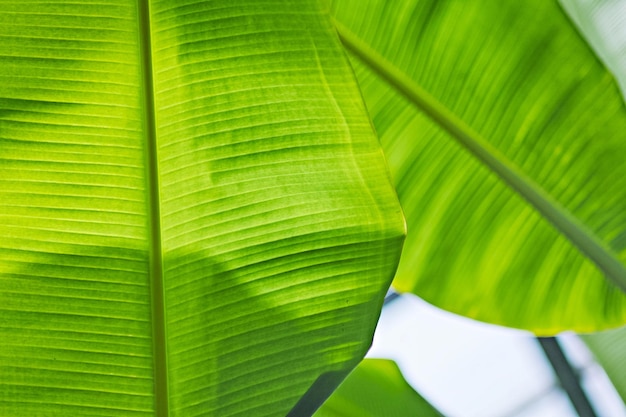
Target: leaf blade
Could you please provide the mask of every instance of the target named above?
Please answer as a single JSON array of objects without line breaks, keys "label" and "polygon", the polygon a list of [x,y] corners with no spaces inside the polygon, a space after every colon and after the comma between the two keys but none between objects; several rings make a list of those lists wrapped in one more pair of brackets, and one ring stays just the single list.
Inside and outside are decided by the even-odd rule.
[{"label": "leaf blade", "polygon": [[356,36],[337,22],[336,27],[344,45],[357,57],[371,68],[409,100],[414,105],[436,122],[476,158],[484,164],[533,206],[576,246],[599,267],[616,286],[626,292],[626,268],[606,244],[598,239],[595,234],[570,213],[557,201],[548,194],[475,131],[385,59],[359,40]]},{"label": "leaf blade", "polygon": [[104,5],[82,4],[27,4],[4,2],[0,5],[2,63],[0,71],[0,179],[0,235],[0,299],[0,337],[7,341],[0,349],[1,382],[0,411],[8,415],[114,415],[145,416],[153,414],[152,353],[148,276],[144,156],[140,138],[141,116],[139,111],[137,45],[128,35],[134,33],[135,7],[113,2]]},{"label": "leaf blade", "polygon": [[[488,2],[455,4],[408,1],[394,8],[375,1],[363,3],[334,2],[334,17],[394,64],[488,141],[604,242],[624,266],[624,248],[620,237],[624,229],[623,209],[614,173],[623,170],[621,135],[625,124],[623,105],[612,80],[554,4],[541,3],[542,12],[534,16],[529,5],[498,5]],[[356,62],[357,75],[387,155],[407,217],[410,231],[395,286],[404,291],[411,291],[448,310],[487,321],[548,334],[571,328],[584,331],[619,325],[624,322],[624,295],[604,281],[601,273],[535,211],[495,179],[493,173],[473,161],[430,122],[409,107],[396,93],[389,93],[372,72]]]},{"label": "leaf blade", "polygon": [[626,401],[626,391],[625,362],[626,354],[624,350],[624,345],[626,338],[626,332],[624,328],[597,333],[581,335],[582,339],[597,358],[598,362],[604,369],[622,400]]},{"label": "leaf blade", "polygon": [[[9,56],[0,76],[13,82],[0,85],[0,230],[4,237],[0,243],[0,336],[15,341],[0,348],[1,385],[0,410],[9,415],[267,415],[286,414],[321,375],[348,371],[364,355],[400,250],[404,228],[399,205],[353,78],[325,11],[314,1],[285,6],[279,2],[230,2],[226,5],[207,2],[150,2],[150,17],[155,100],[155,135],[145,133],[152,113],[144,100],[149,83],[142,79],[142,55],[136,3],[112,0],[94,3],[3,3],[0,7],[1,56]],[[155,387],[154,310],[164,313],[167,358],[157,360],[169,385],[168,405]],[[154,303],[158,272],[162,251],[164,304]],[[147,192],[158,180],[160,215],[150,207],[158,199]],[[150,142],[155,142],[158,165],[148,168]]]},{"label": "leaf blade", "polygon": [[378,359],[365,359],[359,365],[313,416],[318,417],[397,417],[409,415],[438,417],[442,415],[410,386],[406,381],[396,363],[390,360]]}]

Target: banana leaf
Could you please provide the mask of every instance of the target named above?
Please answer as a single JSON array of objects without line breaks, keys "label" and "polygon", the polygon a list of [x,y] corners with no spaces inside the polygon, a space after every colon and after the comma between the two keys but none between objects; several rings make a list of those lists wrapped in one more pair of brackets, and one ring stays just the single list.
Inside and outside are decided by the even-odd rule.
[{"label": "banana leaf", "polygon": [[339,33],[350,50],[361,89],[384,148],[407,219],[409,234],[393,286],[401,292],[412,292],[439,307],[483,321],[550,334],[568,329],[585,332],[620,326],[626,322],[626,109],[614,80],[555,1],[534,0],[521,2],[485,0],[463,1],[407,0],[392,2],[381,0],[334,0],[332,6]]},{"label": "banana leaf", "polygon": [[406,381],[396,363],[390,360],[378,359],[364,359],[314,415],[314,417],[403,417],[407,416],[426,417],[440,417],[443,415],[438,411],[416,392]]},{"label": "banana leaf", "polygon": [[121,0],[0,1],[0,416],[309,416],[367,352],[386,288],[397,264],[405,227],[399,204],[353,75],[326,11],[315,0],[293,2]]}]

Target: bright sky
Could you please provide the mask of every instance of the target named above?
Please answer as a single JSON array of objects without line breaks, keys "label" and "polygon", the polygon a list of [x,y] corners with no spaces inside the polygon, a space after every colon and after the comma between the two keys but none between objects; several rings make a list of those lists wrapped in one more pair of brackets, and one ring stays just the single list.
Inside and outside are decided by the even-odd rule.
[{"label": "bright sky", "polygon": [[[375,335],[374,342],[368,356],[393,359],[397,362],[409,383],[448,417],[572,417],[577,416],[566,395],[557,388],[555,376],[540,347],[531,333],[485,324],[442,311],[411,295],[404,295],[385,307]],[[560,339],[573,363],[584,368],[585,383],[594,387],[589,394],[600,417],[626,417],[626,408],[601,368],[597,365],[583,343],[574,335],[565,335]]]}]

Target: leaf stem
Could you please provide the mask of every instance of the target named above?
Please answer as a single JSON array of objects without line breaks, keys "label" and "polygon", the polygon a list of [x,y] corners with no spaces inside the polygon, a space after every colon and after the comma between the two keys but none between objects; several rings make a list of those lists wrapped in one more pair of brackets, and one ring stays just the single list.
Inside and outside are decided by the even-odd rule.
[{"label": "leaf stem", "polygon": [[599,267],[613,284],[626,293],[626,267],[608,247],[599,238],[564,207],[517,167],[500,152],[463,121],[417,84],[403,72],[394,66],[339,22],[335,21],[335,27],[344,46],[447,132],[460,144],[496,174],[507,184],[532,205],[583,253]]},{"label": "leaf stem", "polygon": [[597,417],[597,414],[586,393],[581,384],[581,379],[566,356],[564,351],[556,337],[538,337],[537,340],[554,371],[559,381],[562,388],[567,395],[574,408],[580,417]]}]

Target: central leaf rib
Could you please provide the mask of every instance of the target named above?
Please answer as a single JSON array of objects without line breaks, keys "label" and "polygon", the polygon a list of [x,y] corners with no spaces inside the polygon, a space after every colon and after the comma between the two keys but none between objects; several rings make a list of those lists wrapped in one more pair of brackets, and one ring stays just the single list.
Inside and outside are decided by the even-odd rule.
[{"label": "central leaf rib", "polygon": [[162,249],[161,244],[161,234],[159,176],[154,90],[149,0],[139,0],[138,8],[141,56],[142,87],[143,109],[143,125],[146,148],[146,173],[148,193],[149,243],[149,258],[153,338],[155,410],[157,417],[168,417],[168,391],[166,347]]}]

